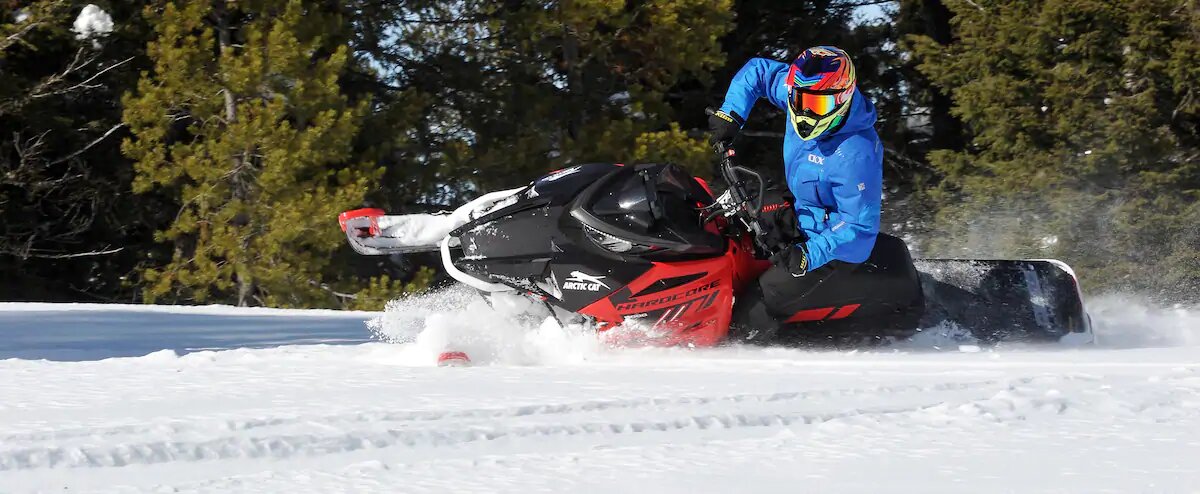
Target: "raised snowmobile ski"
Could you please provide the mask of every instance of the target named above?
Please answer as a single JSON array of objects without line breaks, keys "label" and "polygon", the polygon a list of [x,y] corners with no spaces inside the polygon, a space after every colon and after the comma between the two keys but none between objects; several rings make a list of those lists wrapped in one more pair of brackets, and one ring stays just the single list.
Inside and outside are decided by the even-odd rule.
[{"label": "raised snowmobile ski", "polygon": [[[764,182],[754,171],[733,165],[731,149],[724,153],[720,170],[729,189],[715,198],[705,182],[670,164],[582,164],[550,173],[521,188],[487,194],[445,215],[387,215],[380,209],[351,210],[338,217],[348,241],[356,251],[366,256],[439,250],[445,271],[453,278],[483,292],[517,292],[593,321],[597,330],[610,341],[625,344],[712,346],[745,335],[730,332],[735,298],[768,267],[758,219]],[[854,272],[806,299],[812,306],[797,312],[777,335],[780,342],[847,336],[908,336],[920,329],[948,323],[968,330],[981,341],[1055,341],[1068,334],[1092,334],[1074,273],[1062,262],[1045,260],[992,260],[912,259],[902,239],[881,234],[869,259]]]}]

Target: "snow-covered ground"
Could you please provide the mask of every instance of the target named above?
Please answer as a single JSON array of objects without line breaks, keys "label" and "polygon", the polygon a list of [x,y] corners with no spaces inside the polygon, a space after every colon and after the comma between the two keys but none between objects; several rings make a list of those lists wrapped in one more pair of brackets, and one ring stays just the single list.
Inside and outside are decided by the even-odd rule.
[{"label": "snow-covered ground", "polygon": [[[0,492],[553,492],[1200,492],[1200,312],[1157,308],[1117,296],[1091,302],[1100,342],[1096,348],[959,346],[931,333],[913,343],[857,352],[810,352],[778,349],[614,350],[525,313],[529,307],[487,307],[461,291],[402,302],[372,324],[375,333],[397,343],[371,341],[363,322],[379,314],[197,308],[0,304]],[[469,350],[479,365],[462,368],[434,367],[437,352],[449,347]]]}]

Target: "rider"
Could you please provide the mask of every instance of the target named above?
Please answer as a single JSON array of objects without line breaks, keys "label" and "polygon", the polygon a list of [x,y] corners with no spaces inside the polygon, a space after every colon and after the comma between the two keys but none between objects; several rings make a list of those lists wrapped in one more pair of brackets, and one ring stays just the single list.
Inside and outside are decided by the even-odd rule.
[{"label": "rider", "polygon": [[788,113],[783,148],[786,182],[794,201],[795,216],[778,214],[771,222],[778,226],[770,237],[783,247],[771,257],[773,266],[758,280],[758,290],[752,289],[735,310],[735,320],[756,328],[774,327],[812,307],[804,299],[822,283],[855,270],[870,255],[879,235],[882,179],[882,144],[873,126],[876,120],[875,106],[857,89],[854,66],[845,51],[829,45],[807,49],[790,64],[759,58],[752,59],[734,76],[720,110],[711,115],[709,123],[714,141],[727,145],[737,136],[757,99],[763,98]]}]

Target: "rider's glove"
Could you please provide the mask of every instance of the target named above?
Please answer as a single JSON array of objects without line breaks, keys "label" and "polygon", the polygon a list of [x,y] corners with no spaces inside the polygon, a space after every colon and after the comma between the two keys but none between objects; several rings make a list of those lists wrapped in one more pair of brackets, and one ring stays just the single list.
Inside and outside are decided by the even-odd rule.
[{"label": "rider's glove", "polygon": [[728,147],[739,133],[741,128],[744,123],[744,119],[735,112],[728,113],[718,110],[711,113],[709,117],[709,127],[711,134],[711,141],[714,143],[720,143]]},{"label": "rider's glove", "polygon": [[783,249],[776,253],[771,259],[772,264],[786,269],[793,277],[800,277],[805,275],[808,270],[808,253],[805,244],[801,243],[792,247]]},{"label": "rider's glove", "polygon": [[782,193],[768,189],[765,195],[759,217],[759,221],[764,230],[763,243],[771,250],[768,255],[808,240],[798,225],[793,205],[795,201],[794,196],[788,192]]}]

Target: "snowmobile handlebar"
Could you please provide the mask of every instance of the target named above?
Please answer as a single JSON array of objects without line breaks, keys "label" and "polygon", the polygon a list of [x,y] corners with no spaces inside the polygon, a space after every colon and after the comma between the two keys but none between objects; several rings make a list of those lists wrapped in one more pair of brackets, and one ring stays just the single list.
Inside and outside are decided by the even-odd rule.
[{"label": "snowmobile handlebar", "polygon": [[[735,204],[743,205],[751,217],[757,218],[761,210],[765,187],[765,181],[760,174],[751,169],[736,165],[734,161],[736,153],[733,147],[717,140],[713,145],[720,161],[718,168],[722,178],[732,192]],[[751,198],[745,188],[745,182],[739,178],[739,174],[748,175],[758,182],[758,194]],[[711,116],[715,114],[714,110],[710,107],[705,109],[705,114]]]},{"label": "snowmobile handlebar", "polygon": [[[721,177],[728,187],[727,192],[729,200],[718,213],[737,218],[752,235],[756,246],[762,253],[769,255],[773,252],[764,240],[766,233],[759,220],[765,189],[765,180],[757,171],[735,164],[736,150],[722,142],[715,142],[713,146],[718,155],[720,162],[718,167]],[[752,196],[747,189],[747,184],[743,177],[748,177],[757,182],[757,194]],[[707,114],[712,115],[712,109],[706,109]]]},{"label": "snowmobile handlebar", "polygon": [[[761,210],[765,184],[764,180],[759,173],[751,169],[734,164],[734,158],[737,152],[731,147],[718,142],[713,145],[721,160],[719,168],[723,179],[734,195],[735,203],[747,206],[743,209],[756,219]],[[745,188],[746,182],[740,178],[739,174],[749,175],[757,182],[758,193],[752,197]]]}]

